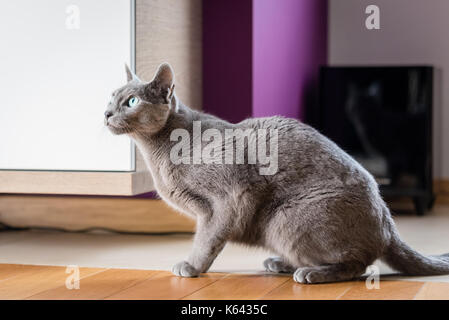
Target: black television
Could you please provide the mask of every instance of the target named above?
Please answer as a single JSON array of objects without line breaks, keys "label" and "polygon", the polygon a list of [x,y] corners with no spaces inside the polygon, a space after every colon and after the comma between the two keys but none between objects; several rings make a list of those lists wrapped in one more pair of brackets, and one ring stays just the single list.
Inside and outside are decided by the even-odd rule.
[{"label": "black television", "polygon": [[307,111],[308,120],[321,132],[350,154],[372,173],[378,182],[382,193],[386,197],[406,196],[412,198],[418,214],[422,214],[433,205],[434,197],[432,189],[432,114],[433,68],[429,66],[371,67],[333,67],[327,66],[320,69],[319,103],[317,107]]}]

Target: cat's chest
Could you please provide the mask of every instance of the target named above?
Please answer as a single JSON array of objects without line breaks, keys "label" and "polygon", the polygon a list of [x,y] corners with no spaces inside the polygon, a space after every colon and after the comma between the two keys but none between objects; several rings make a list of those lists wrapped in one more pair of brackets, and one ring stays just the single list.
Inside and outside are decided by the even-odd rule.
[{"label": "cat's chest", "polygon": [[171,206],[177,210],[190,216],[195,217],[195,213],[189,209],[188,202],[192,200],[189,197],[189,191],[183,179],[172,170],[165,170],[161,167],[157,168],[154,168],[153,177],[156,190],[161,198]]}]

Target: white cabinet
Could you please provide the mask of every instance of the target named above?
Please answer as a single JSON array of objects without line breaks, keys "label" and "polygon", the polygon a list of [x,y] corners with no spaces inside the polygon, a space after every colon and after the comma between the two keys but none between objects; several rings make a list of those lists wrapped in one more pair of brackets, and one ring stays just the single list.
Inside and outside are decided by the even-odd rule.
[{"label": "white cabinet", "polygon": [[167,60],[174,67],[177,77],[177,95],[187,104],[195,108],[201,108],[202,85],[201,0],[94,0],[14,0],[0,2],[0,37],[2,44],[0,61],[0,193],[104,195],[133,195],[153,190],[151,178],[139,153],[126,136],[113,136],[103,125],[103,115],[113,90],[126,83],[124,63],[134,67],[141,79],[150,80],[159,64]]},{"label": "white cabinet", "polygon": [[124,63],[134,63],[134,14],[131,0],[77,0],[73,1],[49,0],[16,0],[2,2],[0,13],[0,38],[3,44],[0,62],[0,84],[1,92],[0,117],[0,169],[92,171],[134,171],[134,150],[129,139],[123,136],[113,137],[103,126],[103,114],[111,92],[125,83]]}]

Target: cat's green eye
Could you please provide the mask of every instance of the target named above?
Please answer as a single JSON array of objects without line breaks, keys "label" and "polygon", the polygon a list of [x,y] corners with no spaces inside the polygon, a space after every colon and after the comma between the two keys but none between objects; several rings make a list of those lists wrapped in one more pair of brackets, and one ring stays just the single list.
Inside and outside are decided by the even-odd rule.
[{"label": "cat's green eye", "polygon": [[131,97],[128,101],[128,106],[132,108],[133,107],[134,107],[138,104],[139,100],[137,97]]}]

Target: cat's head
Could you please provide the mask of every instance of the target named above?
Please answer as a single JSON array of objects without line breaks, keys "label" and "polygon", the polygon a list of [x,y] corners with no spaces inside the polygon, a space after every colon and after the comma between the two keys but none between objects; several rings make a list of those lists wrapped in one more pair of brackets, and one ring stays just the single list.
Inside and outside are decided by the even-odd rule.
[{"label": "cat's head", "polygon": [[105,124],[113,134],[154,134],[164,127],[171,111],[172,107],[172,99],[174,99],[174,74],[172,69],[169,64],[163,63],[158,69],[152,81],[148,82],[142,82],[126,65],[127,80],[127,84],[113,92],[105,114]]}]

